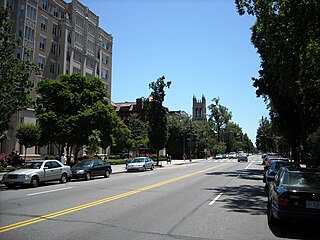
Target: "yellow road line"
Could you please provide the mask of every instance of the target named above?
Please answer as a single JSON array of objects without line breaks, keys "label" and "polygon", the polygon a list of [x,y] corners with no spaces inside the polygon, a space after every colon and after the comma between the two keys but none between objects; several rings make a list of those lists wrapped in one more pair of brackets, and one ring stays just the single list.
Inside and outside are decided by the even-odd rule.
[{"label": "yellow road line", "polygon": [[221,167],[228,164],[227,163],[212,167],[199,171],[188,174],[161,182],[124,193],[109,197],[85,204],[77,206],[56,212],[41,216],[23,221],[0,227],[0,233],[6,232],[12,230],[33,224],[64,215],[92,207],[105,203],[126,197],[142,192],[155,188],[180,180],[196,175],[202,173]]}]

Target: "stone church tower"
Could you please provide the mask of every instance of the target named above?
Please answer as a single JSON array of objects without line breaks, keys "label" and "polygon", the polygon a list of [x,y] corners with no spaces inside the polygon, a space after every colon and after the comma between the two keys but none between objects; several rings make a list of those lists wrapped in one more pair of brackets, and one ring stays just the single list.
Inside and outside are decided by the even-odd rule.
[{"label": "stone church tower", "polygon": [[203,94],[201,100],[197,100],[195,96],[193,96],[193,114],[192,116],[193,120],[203,121],[207,121],[206,114],[206,99]]}]

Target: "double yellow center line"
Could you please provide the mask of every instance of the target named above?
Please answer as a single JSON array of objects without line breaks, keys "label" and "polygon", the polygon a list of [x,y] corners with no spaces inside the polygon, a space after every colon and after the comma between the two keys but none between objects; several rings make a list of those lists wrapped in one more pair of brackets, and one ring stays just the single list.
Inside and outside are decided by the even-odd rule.
[{"label": "double yellow center line", "polygon": [[119,199],[133,195],[142,192],[155,188],[166,185],[170,183],[184,179],[189,177],[209,171],[223,166],[229,163],[222,164],[199,171],[188,174],[175,178],[144,187],[134,190],[113,196],[92,202],[74,207],[63,210],[45,215],[34,218],[27,220],[0,227],[0,233],[6,232],[12,230],[33,224],[68,214],[85,209],[98,205]]}]

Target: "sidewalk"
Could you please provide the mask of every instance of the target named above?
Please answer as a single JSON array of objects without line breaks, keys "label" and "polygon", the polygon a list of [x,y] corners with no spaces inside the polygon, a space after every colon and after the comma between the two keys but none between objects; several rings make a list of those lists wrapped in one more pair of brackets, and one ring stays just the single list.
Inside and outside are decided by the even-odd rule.
[{"label": "sidewalk", "polygon": [[[159,162],[159,166],[155,166],[156,170],[158,168],[168,167],[176,165],[190,164],[196,162],[200,161],[198,160],[204,160],[202,159],[192,159],[192,161],[191,163],[189,159],[185,159],[187,160],[172,160],[171,163],[166,163],[168,162],[164,161]],[[111,165],[112,169],[112,174],[126,173],[126,168],[125,164],[120,164],[118,165]],[[2,184],[2,180],[3,176],[6,172],[0,172],[0,184]],[[153,162],[156,164],[156,161]]]}]

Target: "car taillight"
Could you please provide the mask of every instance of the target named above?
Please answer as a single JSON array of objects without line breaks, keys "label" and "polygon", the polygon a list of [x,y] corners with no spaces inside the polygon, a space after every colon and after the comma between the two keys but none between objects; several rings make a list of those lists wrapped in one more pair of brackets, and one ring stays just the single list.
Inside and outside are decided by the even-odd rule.
[{"label": "car taillight", "polygon": [[288,207],[289,205],[289,199],[283,198],[284,197],[279,197],[277,203],[278,201],[278,206],[284,207]]},{"label": "car taillight", "polygon": [[271,162],[270,158],[267,162],[267,166],[270,166]]}]

